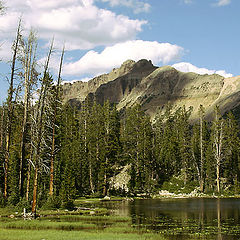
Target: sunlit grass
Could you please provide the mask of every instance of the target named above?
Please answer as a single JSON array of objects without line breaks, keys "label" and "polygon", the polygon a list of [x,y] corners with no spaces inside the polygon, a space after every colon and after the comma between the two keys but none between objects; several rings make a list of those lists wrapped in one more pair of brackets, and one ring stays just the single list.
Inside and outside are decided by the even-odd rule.
[{"label": "sunlit grass", "polygon": [[94,239],[99,240],[114,240],[143,240],[145,239],[154,240],[156,239],[161,240],[165,239],[162,236],[154,234],[145,234],[129,233],[125,234],[121,233],[114,233],[99,231],[92,232],[78,231],[71,231],[49,230],[48,231],[42,230],[22,230],[10,229],[12,230],[6,229],[0,229],[0,232],[1,240],[57,240],[77,240],[79,239],[90,240]]},{"label": "sunlit grass", "polygon": [[[0,240],[37,240],[48,239],[55,240],[96,239],[102,239],[106,240],[111,239],[124,239],[128,240],[143,239],[164,239],[163,237],[157,234],[152,233],[145,230],[140,230],[131,226],[131,222],[129,218],[113,216],[106,216],[104,217],[94,216],[73,216],[62,216],[58,218],[53,218],[52,220],[43,218],[42,220],[26,220],[6,219],[0,222]],[[66,220],[74,218],[78,221],[74,222],[69,222]]]}]

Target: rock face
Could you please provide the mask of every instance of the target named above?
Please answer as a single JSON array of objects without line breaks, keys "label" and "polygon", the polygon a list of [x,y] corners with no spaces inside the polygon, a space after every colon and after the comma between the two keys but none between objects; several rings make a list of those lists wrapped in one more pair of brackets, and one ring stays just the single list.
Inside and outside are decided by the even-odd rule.
[{"label": "rock face", "polygon": [[132,106],[137,103],[141,105],[143,109],[153,118],[160,109],[164,109],[168,103],[176,107],[184,106],[188,107],[193,107],[193,112],[191,117],[193,120],[197,118],[199,105],[202,104],[206,110],[206,116],[210,118],[216,105],[220,106],[222,113],[238,107],[240,102],[240,76],[231,78],[225,78],[216,74],[210,75],[201,75],[193,73],[182,73],[169,66],[159,67],[159,68],[152,65],[151,61],[143,60],[136,62],[128,60],[118,69],[114,69],[111,73],[102,75],[93,79],[88,82],[79,82],[72,84],[65,84],[63,87],[64,101],[74,100],[82,102],[88,96],[94,96],[97,102],[102,103],[108,99],[111,103],[116,103],[119,110],[123,108]]},{"label": "rock face", "polygon": [[120,68],[116,69],[114,69],[108,74],[104,74],[96,77],[86,82],[79,81],[74,83],[65,83],[63,86],[63,90],[64,102],[75,99],[79,101],[84,101],[87,95],[91,93],[95,93],[98,88],[103,84],[113,81],[113,80],[126,74],[130,71],[131,71],[135,63],[133,60],[127,60],[122,64]]}]

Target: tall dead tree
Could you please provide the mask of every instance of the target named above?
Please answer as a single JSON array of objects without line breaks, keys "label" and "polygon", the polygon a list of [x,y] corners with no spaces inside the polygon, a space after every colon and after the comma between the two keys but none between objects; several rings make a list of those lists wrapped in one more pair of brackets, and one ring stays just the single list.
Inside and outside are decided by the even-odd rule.
[{"label": "tall dead tree", "polygon": [[49,195],[51,196],[53,195],[54,181],[54,165],[55,159],[56,145],[55,141],[56,137],[56,133],[57,115],[58,108],[60,101],[60,94],[61,78],[61,74],[63,61],[64,53],[64,46],[62,52],[62,53],[60,61],[59,71],[58,75],[58,79],[56,87],[56,91],[53,109],[54,111],[53,121],[52,126],[52,140],[51,153],[51,157],[50,174],[50,178]]},{"label": "tall dead tree", "polygon": [[1,119],[0,134],[0,151],[3,151],[4,133],[4,130],[5,126],[4,122],[5,116],[5,106],[2,106],[1,111]]},{"label": "tall dead tree", "polygon": [[222,119],[220,119],[220,116],[219,109],[217,106],[215,109],[215,119],[213,122],[213,143],[214,155],[216,167],[216,176],[217,192],[220,193],[220,173],[222,161],[223,154],[223,150],[224,136],[223,131],[224,123]]},{"label": "tall dead tree", "polygon": [[35,82],[36,74],[35,68],[36,62],[35,56],[36,52],[36,38],[34,33],[31,29],[28,39],[26,43],[23,42],[23,56],[22,63],[24,71],[23,75],[24,79],[24,110],[22,127],[21,146],[20,160],[19,173],[19,188],[20,196],[23,196],[23,167],[26,161],[25,157],[26,153],[25,154],[27,132],[27,128],[29,111],[30,93],[33,83]]},{"label": "tall dead tree", "polygon": [[204,171],[204,146],[203,141],[204,143],[203,136],[203,125],[204,113],[204,109],[202,105],[200,105],[199,112],[200,131],[200,174],[199,178],[200,186],[200,191],[203,192],[204,190],[204,175],[203,177]]},{"label": "tall dead tree", "polygon": [[20,18],[17,30],[16,38],[13,45],[13,55],[11,65],[11,74],[8,92],[7,105],[7,113],[6,134],[6,142],[5,149],[4,170],[4,198],[7,198],[8,176],[9,157],[10,153],[11,135],[12,122],[13,118],[13,101],[14,87],[14,83],[16,67],[17,56],[19,45],[19,44],[21,37],[21,20]]},{"label": "tall dead tree", "polygon": [[49,77],[48,70],[50,58],[53,50],[53,39],[52,41],[46,61],[44,69],[43,79],[42,77],[41,85],[38,102],[36,108],[36,113],[34,117],[34,128],[32,146],[33,144],[33,152],[34,174],[33,192],[32,209],[32,213],[36,214],[37,195],[38,179],[38,175],[39,171],[42,166],[41,158],[42,148],[43,134],[44,124],[43,119],[44,121],[44,111],[45,101],[49,85]]}]

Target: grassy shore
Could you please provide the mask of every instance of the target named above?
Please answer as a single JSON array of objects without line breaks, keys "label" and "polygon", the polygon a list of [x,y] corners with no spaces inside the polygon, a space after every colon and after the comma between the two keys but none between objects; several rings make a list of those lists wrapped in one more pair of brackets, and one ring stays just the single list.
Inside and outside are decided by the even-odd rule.
[{"label": "grassy shore", "polygon": [[110,216],[101,216],[79,215],[62,215],[57,213],[54,215],[43,217],[41,217],[35,220],[24,220],[16,216],[12,218],[6,217],[0,217],[0,240],[5,240],[54,240],[97,239],[101,240],[120,239],[132,240],[139,239],[155,239],[164,240],[163,236],[152,233],[146,229],[133,226],[130,217]]},{"label": "grassy shore", "polygon": [[[48,210],[39,209],[37,212],[38,218],[36,219],[28,218],[30,219],[23,219],[23,213],[18,211],[13,207],[0,208],[0,240],[64,240],[91,239],[106,240],[119,239],[123,240],[148,239],[155,239],[164,240],[163,236],[151,232],[144,228],[139,228],[133,225],[130,217],[124,217],[112,215],[110,213],[107,209],[104,208],[90,207],[105,199],[94,199],[80,198],[75,201],[75,210],[71,211],[68,211],[64,209]],[[121,201],[123,198],[113,198],[117,201]]]}]

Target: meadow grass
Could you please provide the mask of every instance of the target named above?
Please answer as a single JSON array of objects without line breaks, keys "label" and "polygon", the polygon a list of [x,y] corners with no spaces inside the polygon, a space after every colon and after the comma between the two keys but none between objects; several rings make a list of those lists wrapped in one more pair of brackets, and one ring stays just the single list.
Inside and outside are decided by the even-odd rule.
[{"label": "meadow grass", "polygon": [[[63,209],[57,210],[38,210],[37,214],[41,217],[35,220],[25,220],[21,219],[22,213],[16,213],[14,208],[0,208],[0,240],[73,240],[84,239],[110,240],[114,239],[128,240],[143,239],[156,240],[154,239],[164,240],[163,236],[153,233],[146,229],[142,228],[141,229],[137,228],[132,225],[131,217],[126,217],[111,215],[108,210],[103,208],[79,209],[76,211],[67,211]],[[92,203],[100,201],[99,199],[87,199],[80,199],[75,202],[76,206],[82,206],[86,203]],[[8,218],[11,214],[13,218]]]},{"label": "meadow grass", "polygon": [[148,239],[157,239],[162,240],[165,239],[161,236],[150,232],[145,229],[140,229],[132,227],[131,223],[128,218],[118,217],[103,217],[103,218],[96,216],[79,216],[78,221],[76,222],[70,222],[66,221],[68,216],[61,216],[56,222],[56,219],[50,220],[44,218],[41,220],[24,220],[8,219],[0,222],[0,239],[3,240],[48,240],[58,240],[97,239],[102,240],[119,239],[123,240]]},{"label": "meadow grass", "polygon": [[140,234],[136,233],[115,233],[99,231],[92,232],[82,231],[73,231],[51,230],[30,230],[8,229],[0,229],[0,239],[3,240],[83,240],[81,239],[88,240],[94,240],[92,239],[101,240],[156,240],[164,240],[164,238],[160,235],[149,233]]}]

